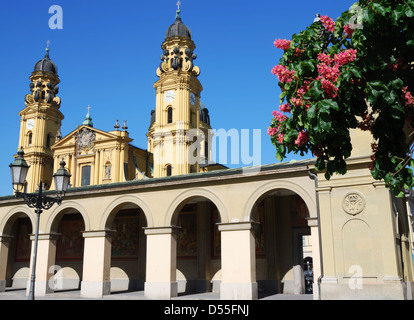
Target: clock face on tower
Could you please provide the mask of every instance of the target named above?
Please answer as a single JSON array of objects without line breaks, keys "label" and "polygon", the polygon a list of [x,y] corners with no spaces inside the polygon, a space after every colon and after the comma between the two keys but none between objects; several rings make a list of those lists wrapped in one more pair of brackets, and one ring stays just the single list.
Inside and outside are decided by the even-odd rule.
[{"label": "clock face on tower", "polygon": [[194,93],[191,92],[190,95],[190,101],[191,105],[194,105],[195,103],[195,97]]},{"label": "clock face on tower", "polygon": [[32,130],[34,126],[34,119],[29,119],[26,124],[26,128],[29,130]]},{"label": "clock face on tower", "polygon": [[174,90],[170,90],[166,92],[165,92],[164,96],[164,100],[168,103],[170,103],[174,101],[175,97],[175,92]]}]

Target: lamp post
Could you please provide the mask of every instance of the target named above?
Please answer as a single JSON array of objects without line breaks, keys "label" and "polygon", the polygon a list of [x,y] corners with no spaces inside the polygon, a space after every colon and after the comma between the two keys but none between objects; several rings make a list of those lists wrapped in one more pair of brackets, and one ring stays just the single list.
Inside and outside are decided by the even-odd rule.
[{"label": "lamp post", "polygon": [[10,166],[12,178],[12,183],[14,187],[16,198],[23,199],[30,208],[35,208],[36,220],[35,239],[32,260],[32,272],[30,282],[30,287],[28,299],[30,300],[34,300],[34,295],[35,277],[37,253],[38,239],[40,214],[45,210],[50,209],[55,203],[60,205],[67,190],[71,176],[65,168],[66,163],[62,160],[60,163],[60,167],[54,175],[54,179],[57,196],[56,198],[49,197],[43,195],[43,184],[41,180],[37,194],[27,194],[26,191],[21,192],[25,186],[25,182],[29,167],[30,167],[24,159],[24,153],[21,148],[18,152],[18,156]]}]

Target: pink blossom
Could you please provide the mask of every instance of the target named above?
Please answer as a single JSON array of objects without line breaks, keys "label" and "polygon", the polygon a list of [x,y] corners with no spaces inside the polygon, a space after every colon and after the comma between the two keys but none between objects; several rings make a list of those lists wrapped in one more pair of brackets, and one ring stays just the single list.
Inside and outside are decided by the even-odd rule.
[{"label": "pink blossom", "polygon": [[313,155],[319,158],[319,157],[323,156],[323,151],[321,151],[321,150],[317,148],[312,150]]},{"label": "pink blossom", "polygon": [[284,140],[284,134],[280,133],[279,133],[277,137],[278,142],[279,144],[283,144]]},{"label": "pink blossom", "polygon": [[372,114],[366,114],[358,124],[358,128],[362,130],[363,131],[372,131],[372,128],[375,122],[375,120]]},{"label": "pink blossom", "polygon": [[330,98],[335,98],[337,95],[338,89],[335,85],[334,83],[329,80],[322,78],[321,81],[322,87],[325,93],[325,97],[326,96]]},{"label": "pink blossom", "polygon": [[317,66],[320,77],[324,78],[333,82],[337,82],[337,80],[339,76],[339,66],[337,65],[329,66],[325,64],[320,64]]},{"label": "pink blossom", "polygon": [[368,165],[368,169],[371,171],[374,170],[374,165],[375,167],[374,162],[372,162]]},{"label": "pink blossom", "polygon": [[286,103],[284,104],[279,107],[280,111],[285,112],[290,112],[291,110],[291,105],[288,103]]},{"label": "pink blossom", "polygon": [[405,101],[405,105],[408,107],[414,107],[414,98],[411,93],[412,92],[408,91],[408,87],[404,87],[403,90],[403,97]]},{"label": "pink blossom", "polygon": [[296,107],[302,106],[304,101],[302,100],[304,99],[293,97],[292,97],[290,101],[291,101],[292,104]]},{"label": "pink blossom", "polygon": [[267,133],[270,137],[274,136],[277,132],[277,129],[273,127],[268,127],[267,132]]},{"label": "pink blossom", "polygon": [[293,69],[292,71],[288,70],[286,66],[278,65],[272,69],[272,73],[278,77],[280,82],[284,82],[288,83],[294,80],[295,72]]},{"label": "pink blossom", "polygon": [[304,51],[305,53],[305,49],[300,49],[297,47],[296,47],[294,55],[296,57],[301,56]]},{"label": "pink blossom", "polygon": [[324,26],[329,32],[333,33],[335,28],[335,23],[331,18],[326,15],[323,16],[322,15],[320,20]]},{"label": "pink blossom", "polygon": [[287,120],[288,118],[288,117],[279,111],[274,111],[272,112],[274,117],[278,123],[281,123]]},{"label": "pink blossom", "polygon": [[357,52],[357,50],[355,49],[350,49],[343,51],[338,54],[335,55],[334,60],[337,65],[341,66],[349,63],[355,60]]},{"label": "pink blossom", "polygon": [[282,39],[276,39],[274,42],[275,47],[282,49],[286,51],[290,48],[290,44],[291,42],[290,40]]},{"label": "pink blossom", "polygon": [[334,62],[334,59],[332,58],[327,54],[323,53],[319,53],[317,59],[323,63],[327,64],[328,65]]},{"label": "pink blossom", "polygon": [[351,26],[352,25],[348,24],[344,26],[344,32],[350,37],[352,37],[353,33],[354,33],[355,29],[351,28]]},{"label": "pink blossom", "polygon": [[295,139],[295,144],[300,147],[301,146],[305,145],[309,140],[309,133],[306,131],[302,130],[302,131],[298,133],[298,136],[296,140]]}]

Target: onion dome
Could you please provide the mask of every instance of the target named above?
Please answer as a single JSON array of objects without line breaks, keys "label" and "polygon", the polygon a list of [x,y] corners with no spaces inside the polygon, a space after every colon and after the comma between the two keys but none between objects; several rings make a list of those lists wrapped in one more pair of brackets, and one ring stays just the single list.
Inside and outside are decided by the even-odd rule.
[{"label": "onion dome", "polygon": [[165,39],[166,39],[177,36],[180,37],[192,38],[192,34],[190,30],[182,21],[180,15],[179,17],[180,11],[178,8],[176,15],[176,20],[168,29],[166,33]]},{"label": "onion dome", "polygon": [[92,119],[90,115],[90,106],[88,106],[88,112],[83,123],[83,125],[90,126],[88,127],[93,127],[93,124]]},{"label": "onion dome", "polygon": [[43,59],[37,62],[34,68],[34,72],[49,72],[57,75],[57,71],[58,71],[56,64],[52,61],[50,60],[49,53],[49,47],[46,48],[46,53]]}]

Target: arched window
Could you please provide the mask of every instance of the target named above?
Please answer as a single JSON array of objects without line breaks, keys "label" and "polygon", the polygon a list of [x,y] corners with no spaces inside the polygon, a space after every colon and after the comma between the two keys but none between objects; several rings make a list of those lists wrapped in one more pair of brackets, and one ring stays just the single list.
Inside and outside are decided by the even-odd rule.
[{"label": "arched window", "polygon": [[207,140],[204,143],[204,154],[206,159],[208,160],[209,158],[209,144]]},{"label": "arched window", "polygon": [[82,169],[81,185],[84,186],[90,185],[91,171],[91,166],[87,165],[85,166],[83,166]]},{"label": "arched window", "polygon": [[172,107],[169,107],[167,110],[167,123],[169,124],[173,122],[173,111]]},{"label": "arched window", "polygon": [[171,176],[172,174],[172,169],[171,165],[167,165],[166,168],[166,176]]},{"label": "arched window", "polygon": [[46,143],[46,148],[50,148],[51,144],[51,135],[49,134],[47,134]]},{"label": "arched window", "polygon": [[30,132],[28,136],[28,146],[30,147],[32,144],[32,140],[33,136],[31,132]]}]

